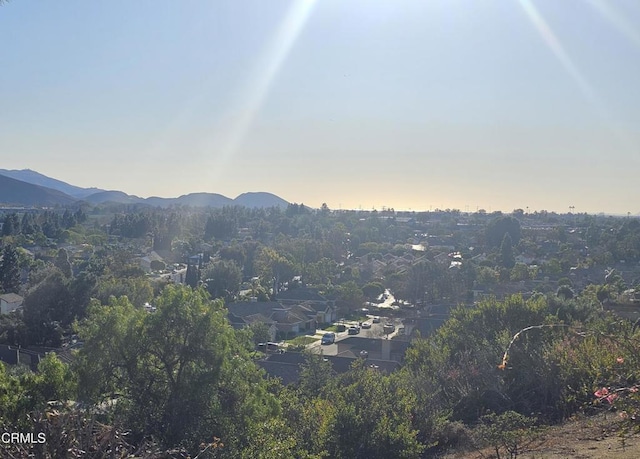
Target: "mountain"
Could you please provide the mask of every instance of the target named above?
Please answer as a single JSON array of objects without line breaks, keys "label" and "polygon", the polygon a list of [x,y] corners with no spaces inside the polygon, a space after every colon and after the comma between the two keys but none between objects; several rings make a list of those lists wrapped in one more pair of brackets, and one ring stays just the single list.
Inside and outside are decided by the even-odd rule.
[{"label": "mountain", "polygon": [[197,207],[221,207],[234,205],[234,201],[229,198],[219,194],[211,193],[193,193],[181,196],[175,199],[175,203],[180,204]]},{"label": "mountain", "polygon": [[[0,179],[19,181],[23,185],[17,186],[6,185],[6,192],[0,191],[0,203],[8,203],[24,205],[47,205],[72,203],[79,199],[92,204],[114,203],[123,204],[141,204],[156,207],[169,207],[173,205],[220,208],[226,206],[243,206],[253,208],[286,207],[288,202],[272,193],[262,192],[252,192],[244,193],[233,199],[227,197],[220,194],[203,192],[186,194],[176,198],[151,197],[146,199],[114,190],[108,191],[96,188],[83,188],[75,186],[28,169],[20,170],[12,170],[0,169]],[[25,194],[24,199],[18,190],[23,190]],[[35,188],[24,188],[25,185],[30,185]],[[42,197],[43,201],[38,201],[37,195]]]},{"label": "mountain", "polygon": [[219,194],[202,192],[200,193],[192,193],[175,198],[150,197],[141,201],[144,203],[156,207],[168,207],[174,205],[180,205],[196,207],[212,207],[216,208],[233,205],[233,201],[229,198]]},{"label": "mountain", "polygon": [[10,205],[33,206],[45,206],[68,205],[78,201],[73,197],[56,190],[14,179],[0,174],[0,203]]},{"label": "mountain", "polygon": [[286,207],[288,202],[270,193],[245,193],[234,199],[215,193],[192,193],[175,198],[152,197],[145,199],[135,196],[131,196],[119,191],[107,191],[94,194],[85,198],[86,201],[95,204],[110,202],[125,204],[144,204],[155,207],[160,207],[164,208],[177,205],[196,207],[203,207],[220,208],[226,206],[243,206],[252,208],[279,207]]},{"label": "mountain", "polygon": [[83,200],[93,204],[101,204],[107,202],[111,202],[125,204],[132,204],[145,203],[145,200],[136,196],[130,195],[120,191],[101,191],[85,197]]},{"label": "mountain", "polygon": [[271,193],[265,192],[248,192],[240,195],[233,200],[233,204],[253,208],[285,207],[287,207],[289,203],[283,199]]},{"label": "mountain", "polygon": [[30,169],[16,170],[10,170],[0,169],[0,175],[1,175],[32,184],[56,190],[73,197],[78,198],[82,198],[103,190],[96,188],[83,188],[71,185],[65,182],[55,179],[46,176]]}]

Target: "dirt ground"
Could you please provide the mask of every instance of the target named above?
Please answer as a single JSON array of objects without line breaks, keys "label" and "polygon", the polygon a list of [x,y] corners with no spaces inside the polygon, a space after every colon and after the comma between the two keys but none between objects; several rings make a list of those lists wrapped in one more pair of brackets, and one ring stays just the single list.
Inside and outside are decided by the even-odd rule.
[{"label": "dirt ground", "polygon": [[[549,428],[540,438],[528,446],[526,450],[516,456],[522,459],[632,459],[640,458],[640,434],[622,433],[619,428],[619,418],[613,413],[607,413],[595,417],[575,419],[562,425]],[[495,452],[488,449],[480,451],[457,452],[446,455],[443,459],[488,459],[496,457]],[[501,454],[501,459],[509,457],[508,453]]]}]

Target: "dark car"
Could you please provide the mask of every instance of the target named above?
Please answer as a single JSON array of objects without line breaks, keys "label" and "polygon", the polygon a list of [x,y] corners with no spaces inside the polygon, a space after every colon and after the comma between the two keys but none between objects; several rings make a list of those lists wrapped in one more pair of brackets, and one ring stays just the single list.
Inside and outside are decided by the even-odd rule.
[{"label": "dark car", "polygon": [[321,344],[326,345],[335,343],[335,337],[336,337],[335,333],[329,332],[330,333],[325,333],[322,337]]}]

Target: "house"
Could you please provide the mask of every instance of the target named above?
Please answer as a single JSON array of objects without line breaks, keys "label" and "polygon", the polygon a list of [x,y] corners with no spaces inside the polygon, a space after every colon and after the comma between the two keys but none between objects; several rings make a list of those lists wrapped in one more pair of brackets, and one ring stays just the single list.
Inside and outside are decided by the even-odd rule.
[{"label": "house", "polygon": [[0,361],[8,365],[27,365],[33,372],[37,371],[39,362],[49,353],[55,353],[59,360],[66,364],[71,364],[73,360],[73,354],[70,347],[66,349],[62,348],[36,347],[25,348],[8,345],[0,345]]},{"label": "house", "polygon": [[233,327],[240,328],[253,322],[260,321],[265,323],[269,326],[275,326],[276,331],[286,334],[295,334],[310,330],[315,331],[317,323],[316,320],[317,312],[312,308],[302,305],[287,306],[277,302],[264,302],[251,301],[247,302],[242,302],[232,303],[228,305],[228,309],[229,313],[228,318]]},{"label": "house", "polygon": [[305,309],[315,311],[311,314],[315,313],[315,321],[319,324],[323,324],[332,323],[337,320],[337,315],[335,306],[315,303],[306,302],[299,305],[302,307],[307,308]]},{"label": "house", "polygon": [[6,314],[15,310],[22,306],[23,301],[24,301],[23,297],[14,293],[9,293],[0,295],[0,314]]},{"label": "house", "polygon": [[238,329],[243,329],[257,323],[262,323],[267,326],[269,333],[269,341],[275,341],[277,331],[276,322],[263,315],[262,313],[251,314],[243,317],[230,313],[229,313],[227,317],[233,328]]},{"label": "house", "polygon": [[308,312],[314,315],[314,318],[317,323],[333,323],[337,318],[337,311],[334,300],[329,299],[320,294],[316,289],[303,287],[285,290],[281,292],[276,296],[276,300],[284,306],[301,306],[308,310],[310,309],[315,312]]},{"label": "house", "polygon": [[[305,353],[291,352],[287,352],[279,354],[272,354],[256,363],[264,369],[269,376],[281,379],[283,385],[295,384],[299,382],[301,369],[306,362],[307,357]],[[323,356],[324,360],[330,363],[332,370],[335,374],[347,373],[358,358],[353,357],[331,356]],[[369,368],[389,374],[400,367],[400,363],[395,361],[385,361],[367,358],[365,363]]]},{"label": "house", "polygon": [[139,258],[140,265],[145,272],[151,272],[152,270],[151,266],[152,262],[163,262],[163,258],[159,254],[152,250],[149,254],[143,257]]},{"label": "house", "polygon": [[38,364],[43,356],[42,356],[37,353],[30,352],[21,348],[8,345],[0,345],[0,361],[8,365],[16,365],[20,364],[28,366],[34,372],[37,368]]}]

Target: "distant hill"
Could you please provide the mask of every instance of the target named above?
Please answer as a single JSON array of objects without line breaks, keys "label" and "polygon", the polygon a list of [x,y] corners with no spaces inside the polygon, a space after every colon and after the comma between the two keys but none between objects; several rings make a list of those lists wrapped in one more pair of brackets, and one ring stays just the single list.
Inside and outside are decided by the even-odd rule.
[{"label": "distant hill", "polygon": [[100,204],[110,202],[125,204],[131,204],[144,203],[145,199],[130,195],[120,191],[102,191],[90,195],[85,197],[84,201],[94,204]]},{"label": "distant hill", "polygon": [[82,198],[103,190],[96,188],[81,188],[53,178],[48,177],[35,171],[29,169],[17,170],[10,170],[0,169],[0,175],[8,177],[25,182],[59,191],[73,197]]},{"label": "distant hill", "polygon": [[170,206],[179,205],[195,207],[203,207],[220,208],[226,206],[241,206],[253,208],[282,207],[286,207],[288,202],[273,194],[260,192],[256,193],[246,193],[241,195],[234,199],[215,193],[192,193],[175,198],[150,197],[146,199],[128,195],[124,193],[116,191],[108,191],[89,196],[84,200],[96,204],[110,202],[125,204],[144,204],[155,207],[161,207],[165,208]]},{"label": "distant hill", "polygon": [[233,204],[253,208],[285,207],[287,207],[289,203],[283,199],[271,193],[265,192],[248,192],[240,195],[233,200]]},{"label": "distant hill", "polygon": [[197,207],[222,207],[232,205],[234,204],[233,200],[220,194],[210,193],[193,193],[185,195],[179,197],[174,200],[177,204],[180,204]]},{"label": "distant hill", "polygon": [[[51,178],[32,170],[10,170],[0,169],[0,179],[19,181],[24,185],[30,185],[36,188],[26,188],[7,185],[7,193],[0,191],[0,202],[25,205],[41,205],[64,204],[75,202],[77,198],[92,204],[114,203],[121,204],[141,204],[156,207],[168,207],[175,205],[218,208],[237,205],[253,208],[286,207],[288,202],[273,194],[265,192],[254,192],[244,193],[233,199],[227,197],[220,194],[203,192],[186,194],[176,198],[151,197],[146,199],[115,190],[108,191],[96,188],[82,188]],[[23,190],[26,195],[23,200],[18,190]],[[47,190],[50,195],[42,191],[35,193],[38,188],[42,190]],[[42,196],[43,201],[38,201],[37,196]],[[9,197],[14,200],[9,201]]]},{"label": "distant hill", "polygon": [[14,179],[0,174],[0,203],[7,205],[36,206],[45,206],[68,205],[78,201],[76,198],[56,190]]}]

